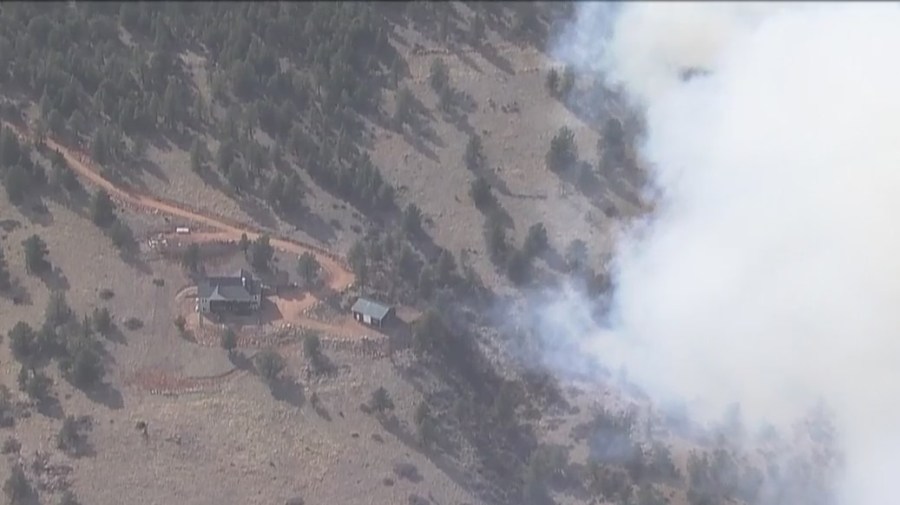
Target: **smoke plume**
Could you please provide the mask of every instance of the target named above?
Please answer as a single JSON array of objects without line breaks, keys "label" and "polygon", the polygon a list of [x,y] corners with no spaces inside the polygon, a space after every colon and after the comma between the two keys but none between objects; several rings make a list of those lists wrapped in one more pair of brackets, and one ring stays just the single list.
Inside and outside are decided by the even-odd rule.
[{"label": "smoke plume", "polygon": [[[647,129],[638,148],[660,195],[652,215],[634,226],[621,240],[612,268],[614,291],[608,323],[600,329],[582,316],[586,301],[570,290],[547,308],[544,319],[567,344],[554,347],[593,356],[608,367],[626,367],[629,378],[658,400],[682,399],[701,420],[715,418],[736,401],[749,421],[790,422],[822,398],[833,410],[848,470],[841,483],[842,505],[879,505],[890,501],[900,467],[900,283],[900,235],[892,223],[900,213],[900,63],[900,7],[895,4],[819,4],[625,3],[615,7],[580,3],[576,19],[557,47],[557,56],[581,69],[602,72],[608,82],[621,87],[643,115]],[[704,73],[683,80],[685,69],[702,69]]]}]

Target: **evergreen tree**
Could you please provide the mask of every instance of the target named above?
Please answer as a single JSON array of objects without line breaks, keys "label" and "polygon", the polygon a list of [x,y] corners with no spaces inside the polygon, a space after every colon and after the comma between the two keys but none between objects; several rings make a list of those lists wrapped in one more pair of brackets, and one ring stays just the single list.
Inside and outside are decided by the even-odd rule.
[{"label": "evergreen tree", "polygon": [[108,193],[101,188],[93,196],[91,202],[91,217],[94,224],[102,228],[108,228],[116,219],[114,205]]},{"label": "evergreen tree", "polygon": [[23,242],[26,265],[26,269],[29,274],[38,275],[50,270],[52,264],[45,258],[49,253],[46,243],[37,235],[33,234]]}]

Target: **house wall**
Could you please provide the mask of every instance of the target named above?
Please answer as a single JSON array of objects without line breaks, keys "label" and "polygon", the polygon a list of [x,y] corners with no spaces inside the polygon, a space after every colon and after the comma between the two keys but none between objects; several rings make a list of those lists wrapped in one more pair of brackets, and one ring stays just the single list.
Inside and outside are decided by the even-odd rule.
[{"label": "house wall", "polygon": [[200,312],[203,313],[208,313],[210,309],[209,299],[205,298],[199,298],[199,302]]},{"label": "house wall", "polygon": [[259,308],[251,302],[249,303],[218,301],[210,302],[209,310],[210,312],[219,313],[223,313],[244,314],[252,312]]}]

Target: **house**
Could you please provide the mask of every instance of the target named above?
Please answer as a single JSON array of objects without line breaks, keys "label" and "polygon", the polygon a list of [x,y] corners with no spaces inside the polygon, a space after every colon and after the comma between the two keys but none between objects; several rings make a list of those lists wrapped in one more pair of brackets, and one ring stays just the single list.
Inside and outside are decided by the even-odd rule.
[{"label": "house", "polygon": [[371,300],[363,298],[359,298],[351,308],[351,312],[357,321],[376,327],[382,327],[389,319],[393,315],[394,309]]},{"label": "house", "polygon": [[249,314],[259,310],[261,302],[261,284],[247,271],[241,269],[232,276],[210,277],[199,282],[197,288],[198,301],[197,308],[199,312],[221,314],[225,313],[236,314]]}]

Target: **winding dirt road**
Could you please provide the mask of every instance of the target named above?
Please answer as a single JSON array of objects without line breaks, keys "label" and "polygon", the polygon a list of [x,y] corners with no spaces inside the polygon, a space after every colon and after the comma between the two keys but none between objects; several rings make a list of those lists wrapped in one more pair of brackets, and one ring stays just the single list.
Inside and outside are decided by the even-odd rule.
[{"label": "winding dirt road", "polygon": [[[117,186],[90,167],[92,162],[84,155],[46,136],[43,143],[50,149],[58,151],[65,159],[70,167],[80,176],[108,192],[112,198],[144,209],[153,210],[206,225],[220,231],[214,235],[209,234],[209,240],[240,240],[241,235],[246,234],[251,241],[264,234],[269,235],[271,244],[274,248],[299,255],[305,252],[310,252],[315,255],[322,268],[327,272],[327,285],[336,292],[340,292],[353,284],[355,277],[342,263],[338,256],[317,247],[260,230],[242,223],[228,222],[225,218],[213,216],[186,208],[184,204],[164,201],[162,199]],[[20,138],[30,139],[34,136],[25,127],[3,120],[2,124],[11,128]]]},{"label": "winding dirt road", "polygon": [[[355,282],[355,277],[339,256],[323,249],[224,218],[190,209],[185,205],[118,186],[102,176],[99,170],[92,168],[93,162],[83,153],[58,142],[46,136],[43,143],[49,149],[58,151],[77,174],[92,184],[105,190],[113,199],[136,208],[170,215],[208,226],[218,231],[192,234],[191,240],[195,242],[238,241],[243,233],[252,241],[263,234],[270,235],[270,243],[275,249],[299,255],[308,251],[315,256],[326,274],[326,285],[335,292],[342,292]],[[184,377],[153,370],[138,370],[126,383],[137,385],[153,394],[176,395],[214,389],[216,385],[241,373],[236,368],[219,375],[206,377]],[[12,129],[21,140],[33,139],[33,133],[25,126],[0,119],[0,124]],[[339,334],[347,333],[344,327],[310,319],[302,322],[322,331],[335,331]],[[310,293],[310,298],[303,306],[310,306],[318,300]]]}]

